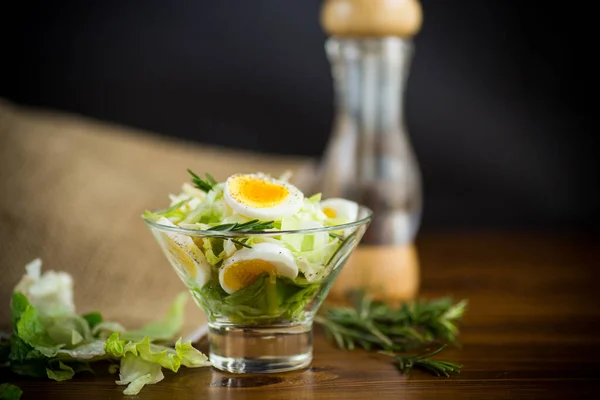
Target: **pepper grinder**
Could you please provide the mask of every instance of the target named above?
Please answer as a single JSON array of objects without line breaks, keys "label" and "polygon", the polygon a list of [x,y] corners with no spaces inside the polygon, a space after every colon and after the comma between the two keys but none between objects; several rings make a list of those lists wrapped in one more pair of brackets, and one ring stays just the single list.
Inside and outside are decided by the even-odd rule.
[{"label": "pepper grinder", "polygon": [[348,289],[366,289],[377,298],[393,302],[415,298],[419,287],[419,262],[413,241],[420,225],[422,201],[419,166],[412,149],[404,119],[403,96],[413,50],[412,38],[421,27],[422,9],[418,0],[324,0],[321,10],[321,24],[328,37],[324,48],[331,64],[335,95],[335,115],[330,139],[318,169],[317,190],[326,198],[338,197],[350,199],[370,207],[374,212],[374,216],[357,252],[352,255],[328,295],[332,301],[343,301]]}]

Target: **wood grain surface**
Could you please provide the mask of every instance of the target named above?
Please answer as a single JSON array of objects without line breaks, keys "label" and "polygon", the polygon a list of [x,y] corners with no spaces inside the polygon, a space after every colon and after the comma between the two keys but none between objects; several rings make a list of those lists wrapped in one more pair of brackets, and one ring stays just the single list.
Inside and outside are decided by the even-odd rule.
[{"label": "wood grain surface", "polygon": [[[338,350],[326,342],[318,328],[315,337],[315,357],[312,366],[304,371],[275,375],[239,376],[222,373],[210,368],[180,370],[178,374],[166,373],[163,382],[144,388],[136,398],[145,399],[423,399],[595,399],[600,386],[600,312],[597,280],[600,264],[597,238],[589,236],[520,234],[477,234],[430,235],[419,238],[418,247],[422,265],[421,297],[450,296],[469,299],[469,308],[461,328],[461,348],[448,350],[443,358],[464,364],[462,374],[448,378],[436,378],[418,370],[402,376],[384,356],[359,351],[347,352]],[[2,380],[18,384],[24,391],[23,399],[94,399],[127,398],[103,367],[97,375],[83,375],[71,381],[56,383],[5,376]],[[206,351],[206,343],[200,342],[197,347]]]}]

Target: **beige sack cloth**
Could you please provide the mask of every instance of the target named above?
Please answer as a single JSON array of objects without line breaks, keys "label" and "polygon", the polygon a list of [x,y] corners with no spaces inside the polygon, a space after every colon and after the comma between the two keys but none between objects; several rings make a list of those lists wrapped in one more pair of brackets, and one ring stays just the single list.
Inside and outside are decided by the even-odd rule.
[{"label": "beige sack cloth", "polygon": [[[311,160],[293,157],[279,157],[218,148],[168,139],[152,134],[62,113],[25,109],[0,99],[0,329],[8,329],[10,293],[23,274],[25,264],[39,256],[43,261],[43,270],[63,270],[72,274],[75,284],[75,300],[78,312],[101,311],[106,318],[122,322],[127,327],[134,328],[145,322],[158,319],[166,311],[177,293],[185,289],[161,252],[140,216],[145,209],[163,207],[168,204],[168,193],[178,193],[182,183],[188,180],[187,167],[199,172],[211,172],[219,181],[236,172],[264,172],[278,175],[288,169],[296,173],[295,183],[302,188],[302,178],[312,176]],[[189,298],[184,333],[193,329],[204,321],[203,314]]]}]

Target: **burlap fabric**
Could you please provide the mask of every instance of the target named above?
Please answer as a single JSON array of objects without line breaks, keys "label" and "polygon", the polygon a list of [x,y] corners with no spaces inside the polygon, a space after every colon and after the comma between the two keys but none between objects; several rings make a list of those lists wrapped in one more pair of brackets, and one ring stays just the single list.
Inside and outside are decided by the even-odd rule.
[{"label": "burlap fabric", "polygon": [[[222,149],[168,139],[152,134],[62,113],[25,109],[0,99],[0,327],[7,328],[9,324],[9,302],[11,290],[24,272],[24,264],[37,257],[42,257],[45,269],[63,270],[72,274],[75,282],[75,296],[78,312],[99,310],[109,319],[117,320],[132,328],[161,316],[177,293],[185,289],[169,265],[140,217],[145,208],[163,207],[168,201],[168,193],[178,192],[182,182],[189,180],[185,169],[189,167],[199,172],[209,171],[220,181],[232,173],[261,171],[278,175],[288,169],[297,173],[295,183],[302,187],[306,184],[302,180],[311,176],[312,162],[302,158],[270,156]],[[187,306],[185,333],[202,323],[205,317],[190,299]]]}]

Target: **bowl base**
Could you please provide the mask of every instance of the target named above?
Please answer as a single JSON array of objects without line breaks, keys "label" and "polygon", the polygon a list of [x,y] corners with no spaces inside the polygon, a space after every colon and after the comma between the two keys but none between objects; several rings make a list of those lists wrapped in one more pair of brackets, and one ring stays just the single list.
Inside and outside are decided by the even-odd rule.
[{"label": "bowl base", "polygon": [[209,327],[210,359],[214,367],[223,371],[242,374],[275,373],[297,370],[307,367],[312,362],[312,324],[308,324],[292,326],[270,327],[260,327],[216,326],[211,324]]}]

